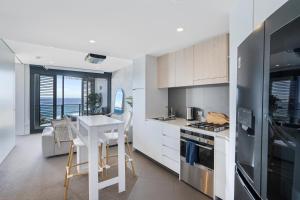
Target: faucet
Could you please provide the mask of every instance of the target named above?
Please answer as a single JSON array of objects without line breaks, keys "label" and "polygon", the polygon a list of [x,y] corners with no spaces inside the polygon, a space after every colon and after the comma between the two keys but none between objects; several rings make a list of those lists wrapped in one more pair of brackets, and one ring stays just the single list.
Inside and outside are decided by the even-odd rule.
[{"label": "faucet", "polygon": [[172,106],[166,106],[166,107],[168,110],[168,117],[172,117],[170,118],[175,117],[175,114]]}]

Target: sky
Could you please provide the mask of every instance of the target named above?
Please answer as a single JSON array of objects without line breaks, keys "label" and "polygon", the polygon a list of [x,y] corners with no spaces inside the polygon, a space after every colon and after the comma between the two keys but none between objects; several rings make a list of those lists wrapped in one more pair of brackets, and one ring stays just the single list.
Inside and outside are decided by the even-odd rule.
[{"label": "sky", "polygon": [[[64,97],[67,98],[81,98],[81,83],[82,79],[78,78],[70,77],[65,76],[64,79],[64,93],[65,91]],[[62,98],[62,78],[61,76],[57,76],[57,98]]]}]

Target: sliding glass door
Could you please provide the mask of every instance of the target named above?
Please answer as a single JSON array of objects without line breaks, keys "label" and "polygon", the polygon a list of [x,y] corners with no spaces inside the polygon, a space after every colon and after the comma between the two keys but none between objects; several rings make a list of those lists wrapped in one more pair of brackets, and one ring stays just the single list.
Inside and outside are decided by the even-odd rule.
[{"label": "sliding glass door", "polygon": [[66,115],[74,116],[96,114],[106,114],[110,112],[110,92],[111,74],[109,73],[99,74],[58,70],[45,70],[44,68],[37,66],[31,66],[31,107],[31,132],[40,132],[45,127],[50,125],[52,119],[60,119]]},{"label": "sliding glass door", "polygon": [[62,98],[63,104],[63,115],[70,115],[77,116],[81,115],[82,111],[82,78],[76,77],[66,76],[64,77],[63,100]]}]

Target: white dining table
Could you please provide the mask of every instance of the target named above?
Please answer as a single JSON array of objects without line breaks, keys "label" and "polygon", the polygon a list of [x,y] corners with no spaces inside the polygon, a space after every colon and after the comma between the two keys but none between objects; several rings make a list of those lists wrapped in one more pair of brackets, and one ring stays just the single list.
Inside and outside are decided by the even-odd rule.
[{"label": "white dining table", "polygon": [[[79,129],[79,138],[83,141],[87,148],[88,158],[88,165],[89,187],[89,200],[99,200],[99,190],[112,185],[118,184],[119,193],[125,191],[125,156],[124,133],[124,122],[119,120],[108,117],[104,115],[94,115],[92,116],[79,116],[77,122],[77,126]],[[98,156],[98,151],[99,137],[106,132],[112,130],[118,130],[119,137],[118,138],[118,176],[104,181],[99,182],[98,179]],[[81,162],[79,159],[77,162]]]}]

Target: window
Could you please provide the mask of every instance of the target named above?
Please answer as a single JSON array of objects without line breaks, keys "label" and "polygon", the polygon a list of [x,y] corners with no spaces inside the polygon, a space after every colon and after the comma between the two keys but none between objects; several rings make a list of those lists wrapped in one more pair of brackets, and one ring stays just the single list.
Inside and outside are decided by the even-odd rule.
[{"label": "window", "polygon": [[50,69],[46,70],[40,66],[30,65],[30,72],[31,76],[30,91],[31,95],[30,116],[31,132],[41,132],[44,127],[50,125],[52,119],[60,119],[66,115],[70,115],[74,116],[96,114],[106,114],[110,112],[111,98],[110,100],[111,88],[111,73],[104,73],[102,74]]}]

